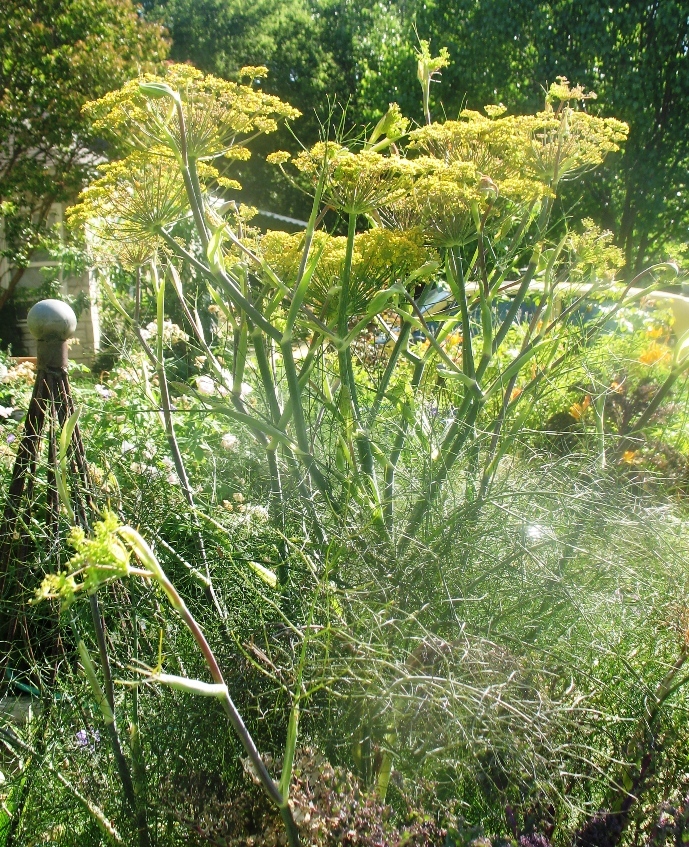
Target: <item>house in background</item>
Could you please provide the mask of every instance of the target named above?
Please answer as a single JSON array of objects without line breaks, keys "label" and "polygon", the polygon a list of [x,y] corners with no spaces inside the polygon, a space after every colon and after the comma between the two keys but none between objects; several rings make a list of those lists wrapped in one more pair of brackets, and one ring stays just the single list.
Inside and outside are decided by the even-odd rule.
[{"label": "house in background", "polygon": [[[32,295],[32,290],[38,289],[47,280],[41,268],[59,268],[60,262],[51,259],[48,253],[35,251],[17,286],[14,297],[15,304],[14,315],[7,308],[0,315],[0,321],[12,321],[13,326],[0,327],[0,338],[13,336],[24,350],[13,349],[16,354],[32,356],[36,355],[36,343],[26,327],[26,314],[38,297]],[[94,274],[89,271],[80,276],[66,276],[60,269],[58,278],[61,295],[67,299],[85,295],[88,305],[80,312],[75,335],[75,341],[70,350],[70,358],[78,362],[89,363],[100,348],[100,326],[97,302],[97,293]],[[62,233],[65,204],[58,203],[51,205],[47,225],[55,231]],[[0,255],[0,289],[6,288],[14,270],[5,257]],[[4,239],[0,220],[0,254],[4,246]]]}]

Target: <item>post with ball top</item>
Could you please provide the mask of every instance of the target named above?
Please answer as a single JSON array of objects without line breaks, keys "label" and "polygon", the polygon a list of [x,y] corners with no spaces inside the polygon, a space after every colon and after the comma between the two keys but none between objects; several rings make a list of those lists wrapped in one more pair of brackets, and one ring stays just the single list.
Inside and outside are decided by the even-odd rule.
[{"label": "post with ball top", "polygon": [[[58,300],[48,299],[36,303],[29,312],[27,322],[29,330],[37,341],[37,358],[35,383],[24,423],[24,429],[7,492],[0,527],[0,597],[3,605],[1,634],[6,654],[17,636],[17,627],[23,617],[17,601],[21,592],[31,584],[27,562],[30,553],[31,523],[39,516],[33,512],[37,507],[36,485],[42,475],[39,471],[44,453],[47,459],[45,466],[45,517],[39,522],[44,524],[48,564],[54,568],[59,555],[59,535],[60,491],[58,476],[60,472],[58,443],[59,433],[75,412],[68,376],[68,358],[69,340],[74,334],[77,322],[75,314],[68,304]],[[67,489],[71,502],[67,506],[79,523],[86,525],[90,486],[87,462],[78,426],[74,424],[65,453],[65,462],[71,481]]]}]

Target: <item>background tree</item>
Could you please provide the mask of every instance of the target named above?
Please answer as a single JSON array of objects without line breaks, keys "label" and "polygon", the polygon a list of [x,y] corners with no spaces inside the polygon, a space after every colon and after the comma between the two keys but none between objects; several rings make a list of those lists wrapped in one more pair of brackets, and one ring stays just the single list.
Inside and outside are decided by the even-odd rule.
[{"label": "background tree", "polygon": [[10,300],[45,230],[51,205],[74,198],[103,150],[80,111],[84,103],[112,90],[143,68],[151,68],[166,57],[167,47],[160,26],[144,21],[129,0],[5,0],[0,21],[0,216],[5,238],[4,253],[10,267],[5,279],[0,279],[0,309]]}]

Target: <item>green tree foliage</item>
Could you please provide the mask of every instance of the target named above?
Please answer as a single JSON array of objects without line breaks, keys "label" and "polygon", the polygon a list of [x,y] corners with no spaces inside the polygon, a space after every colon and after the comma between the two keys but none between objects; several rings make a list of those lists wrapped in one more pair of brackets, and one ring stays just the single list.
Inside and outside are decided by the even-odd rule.
[{"label": "green tree foliage", "polygon": [[650,256],[660,253],[669,239],[686,243],[689,214],[686,193],[686,176],[689,165],[689,7],[684,0],[654,0],[642,3],[611,3],[598,1],[581,5],[568,1],[553,4],[544,17],[541,37],[543,46],[540,66],[546,77],[561,73],[586,83],[599,92],[607,110],[630,124],[631,132],[622,161],[610,180],[589,182],[590,199],[606,216],[605,224],[615,229],[619,246],[625,249],[629,272],[638,273]]},{"label": "green tree foliage", "polygon": [[[632,131],[624,153],[611,160],[605,171],[563,196],[565,207],[577,206],[615,234],[618,245],[625,249],[628,273],[635,273],[648,259],[665,258],[672,244],[685,242],[689,220],[685,186],[689,152],[686,140],[689,123],[689,9],[685,0],[658,0],[621,4],[598,0],[583,5],[575,0],[457,0],[450,5],[442,0],[359,0],[261,0],[253,5],[243,0],[159,0],[148,12],[168,25],[174,42],[173,54],[177,60],[190,59],[206,70],[229,76],[245,64],[266,64],[270,70],[267,89],[287,99],[305,113],[296,130],[303,143],[312,143],[319,127],[313,116],[329,96],[348,104],[348,118],[376,122],[391,101],[399,103],[403,113],[422,123],[423,116],[416,78],[416,49],[419,38],[430,39],[433,51],[447,46],[452,64],[443,72],[443,88],[432,86],[431,110],[435,117],[455,117],[464,106],[476,109],[488,103],[504,102],[511,111],[526,113],[542,104],[543,87],[562,75],[597,92],[604,106],[589,102],[588,110],[628,121]],[[251,202],[272,203],[274,211],[296,210],[299,201],[282,193],[262,175],[243,180]],[[246,169],[257,174],[257,164]]]},{"label": "green tree foliage", "polygon": [[144,67],[153,67],[166,56],[167,47],[159,26],[144,22],[129,0],[5,0],[0,25],[0,213],[6,241],[4,253],[12,268],[0,291],[0,309],[12,295],[44,230],[51,204],[74,197],[102,150],[81,113],[82,105],[121,84]]}]

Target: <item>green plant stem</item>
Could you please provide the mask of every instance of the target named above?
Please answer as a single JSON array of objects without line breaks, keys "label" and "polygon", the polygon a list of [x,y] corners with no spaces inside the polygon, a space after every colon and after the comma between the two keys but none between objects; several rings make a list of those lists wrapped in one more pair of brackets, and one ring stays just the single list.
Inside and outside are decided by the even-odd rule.
[{"label": "green plant stem", "polygon": [[123,752],[115,718],[115,702],[113,680],[103,625],[96,595],[92,593],[89,597],[90,607],[105,686],[104,694],[112,715],[112,721],[106,721],[106,728],[122,785],[125,799],[135,817],[136,822],[138,842],[141,847],[150,847],[150,837],[145,806],[140,803],[135,792],[131,771]]},{"label": "green plant stem", "polygon": [[270,363],[263,336],[259,329],[253,328],[250,331],[253,344],[256,361],[259,373],[265,394],[272,421],[276,426],[279,422],[282,414],[278,398],[272,369]]},{"label": "green plant stem", "polygon": [[[520,285],[506,316],[494,337],[492,346],[494,354],[499,350],[514,321],[527,293],[538,265],[539,251],[538,246],[533,252],[528,266],[522,278]],[[537,225],[537,238],[541,238],[547,228],[553,201],[549,198],[544,198]],[[476,377],[480,379],[484,374],[489,362],[482,362]]]},{"label": "green plant stem", "polygon": [[447,251],[446,264],[448,282],[457,301],[460,309],[462,330],[462,370],[472,380],[475,376],[475,369],[472,346],[470,321],[465,280],[463,272],[461,254],[457,255],[453,248]]},{"label": "green plant stem", "polygon": [[[178,442],[176,437],[164,358],[156,354],[143,336],[139,323],[140,301],[140,271],[137,271],[137,278],[134,328],[141,346],[156,372],[158,379],[162,413],[167,442],[184,497],[193,515],[195,515],[195,502],[192,489]],[[206,575],[205,592],[209,601],[213,604],[222,620],[227,616],[221,606],[213,586],[204,540],[198,521],[194,516],[197,544]]]},{"label": "green plant stem", "polygon": [[634,423],[629,428],[626,439],[622,440],[622,446],[630,444],[627,439],[631,436],[640,432],[647,426],[653,416],[658,410],[661,404],[669,395],[674,385],[682,374],[687,370],[688,362],[684,367],[674,368],[658,389],[650,402],[644,411]]},{"label": "green plant stem", "polygon": [[368,417],[368,425],[370,429],[375,422],[382,402],[396,368],[400,356],[406,347],[411,330],[411,324],[408,322],[403,322],[388,362],[376,392]]},{"label": "green plant stem", "polygon": [[[408,415],[403,415],[399,430],[385,468],[383,507],[384,518],[389,534],[393,533],[394,523],[395,475],[398,462],[406,441],[410,415],[414,414],[413,405],[408,411]],[[424,373],[427,362],[426,358],[417,360],[412,376],[411,383],[412,394],[417,390]]]},{"label": "green plant stem", "polygon": [[199,209],[201,213],[200,218],[203,225],[203,230],[201,234],[202,238],[202,243],[205,249],[209,240],[209,234],[205,219],[203,212],[204,208],[203,192],[200,183],[198,174],[197,163],[195,159],[189,158],[188,163],[189,174],[194,195]]},{"label": "green plant stem", "polygon": [[[284,798],[288,798],[298,735],[301,699],[305,696],[303,690],[303,678],[308,656],[308,647],[310,643],[317,603],[321,587],[328,584],[329,578],[329,569],[326,565],[322,578],[317,587],[311,602],[306,625],[302,637],[302,642],[296,672],[292,707],[290,711],[280,784],[280,790]],[[315,570],[305,555],[302,556],[315,576]]]},{"label": "green plant stem", "polygon": [[174,99],[180,133],[179,156],[180,166],[187,196],[198,233],[205,251],[208,245],[208,234],[202,207],[202,197],[199,190],[198,196],[193,180],[188,153],[185,118],[181,101],[178,97]]},{"label": "green plant stem", "polygon": [[522,217],[518,226],[511,239],[507,252],[493,272],[489,281],[489,290],[491,294],[495,293],[504,280],[505,275],[518,251],[525,232],[531,220],[534,207],[537,201],[535,199],[529,206]]},{"label": "green plant stem", "polygon": [[173,251],[181,258],[192,264],[200,274],[212,282],[220,285],[227,295],[231,303],[240,310],[245,312],[251,320],[265,332],[270,337],[279,342],[282,337],[282,333],[268,321],[264,317],[254,304],[243,295],[235,280],[225,271],[219,268],[214,271],[200,261],[186,250],[168,233],[161,227],[157,232]]},{"label": "green plant stem", "polygon": [[[93,697],[101,711],[122,786],[125,801],[135,819],[138,844],[142,847],[150,847],[150,836],[146,816],[146,810],[138,803],[130,767],[123,753],[116,722],[114,703],[114,694],[108,656],[103,636],[102,642],[103,646],[100,654],[103,665],[102,670],[106,683],[105,693],[101,688],[88,649],[82,639],[79,641],[78,648],[85,674],[89,682]],[[93,620],[96,632],[104,636],[99,616]],[[95,605],[91,604],[92,612]],[[99,638],[99,652],[101,647]]]},{"label": "green plant stem", "polygon": [[[491,428],[492,430],[491,440],[477,499],[477,504],[482,504],[496,471],[495,459],[497,454],[500,435],[505,422],[507,413],[518,378],[521,371],[517,370],[510,378],[502,399],[500,411]],[[535,311],[523,340],[518,359],[530,351],[532,346],[531,339],[537,327],[544,308],[551,298],[552,292],[546,291]],[[480,371],[483,363],[479,367]]]},{"label": "green plant stem", "polygon": [[[185,316],[210,363],[219,381],[223,381],[222,367],[204,338],[197,321],[194,320],[184,297],[184,293],[174,271],[173,278],[176,282],[175,287]],[[264,433],[254,427],[252,433],[259,443],[266,449],[268,466],[271,482],[271,498],[275,504],[282,501],[282,489],[278,464],[275,450]],[[233,391],[231,395],[233,403],[243,416],[248,416],[240,395]],[[262,344],[261,331],[253,327],[254,340],[259,339]],[[234,365],[233,384],[237,382],[237,358],[235,357]],[[257,361],[259,361],[260,352],[265,349],[263,344],[257,352]],[[237,347],[237,332],[235,332],[235,350]],[[242,326],[247,326],[246,319],[242,322]],[[272,385],[272,373],[270,382]]]},{"label": "green plant stem", "polygon": [[241,397],[247,356],[248,352],[248,328],[246,319],[239,321],[239,327],[234,333],[234,342],[233,346],[234,350],[232,380],[232,385],[231,390],[233,397]]},{"label": "green plant stem", "polygon": [[320,492],[331,502],[331,492],[329,484],[318,467],[316,461],[310,451],[310,447],[301,398],[301,389],[295,363],[291,342],[281,344],[281,350],[291,405],[297,444],[301,453],[301,459],[305,464],[310,477]]},{"label": "green plant stem", "polygon": [[[255,356],[273,424],[279,426],[281,412],[272,370],[265,347],[264,338],[259,329],[253,328],[250,331],[253,343]],[[265,444],[266,456],[271,482],[271,499],[275,509],[282,501],[283,494],[276,449],[271,449],[269,442]],[[286,572],[282,575],[286,578]]]},{"label": "green plant stem", "polygon": [[[374,495],[380,503],[376,480],[372,447],[361,416],[358,400],[358,392],[354,375],[351,349],[349,345],[344,350],[338,350],[338,360],[344,406],[349,409],[355,428],[355,441],[362,469],[370,481]],[[346,338],[348,331],[351,278],[357,215],[351,212],[348,217],[348,230],[345,257],[342,275],[340,296],[338,306],[338,334],[341,339]]]}]

